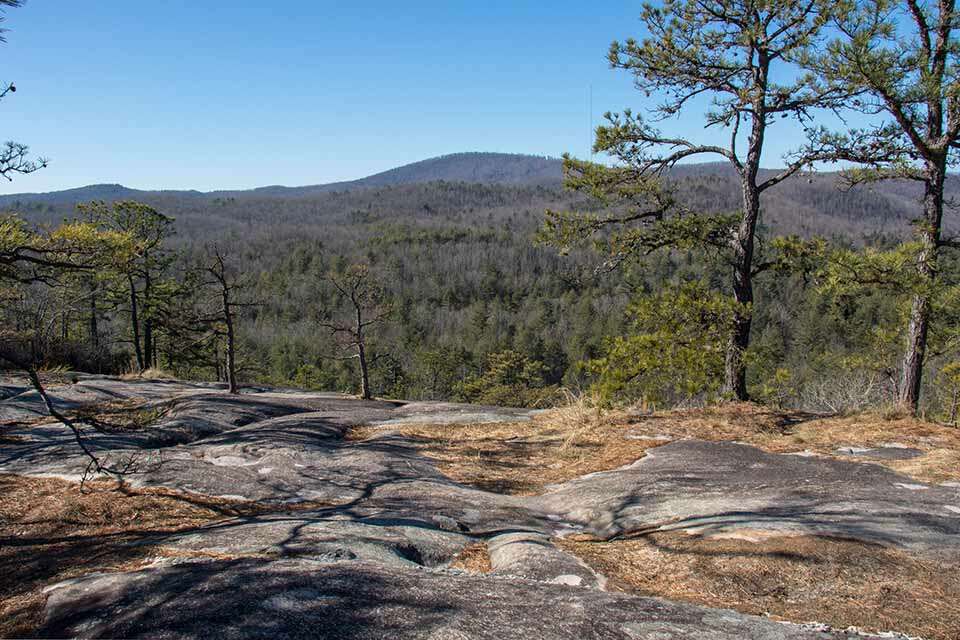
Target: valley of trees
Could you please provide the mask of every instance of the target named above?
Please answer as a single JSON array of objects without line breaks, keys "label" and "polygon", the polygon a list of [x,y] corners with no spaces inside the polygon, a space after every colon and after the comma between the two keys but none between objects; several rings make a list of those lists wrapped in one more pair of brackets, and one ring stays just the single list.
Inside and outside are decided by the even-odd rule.
[{"label": "valley of trees", "polygon": [[[0,356],[9,368],[176,376],[225,381],[231,389],[261,384],[341,391],[373,396],[535,406],[564,402],[563,389],[594,394],[599,402],[661,407],[747,397],[781,407],[836,412],[889,405],[956,423],[960,394],[960,271],[950,197],[960,191],[956,176],[949,174],[960,139],[954,2],[785,0],[777,2],[667,0],[643,11],[649,38],[612,46],[610,65],[634,75],[638,89],[667,95],[655,111],[613,113],[597,131],[596,150],[612,161],[600,164],[568,157],[561,163],[534,157],[463,153],[382,174],[375,180],[325,187],[221,193],[138,192],[102,187],[70,193],[4,196],[0,224]],[[704,124],[725,132],[726,145],[706,146],[676,137],[664,116],[702,117],[686,105],[701,94],[715,100]],[[798,121],[806,133],[779,171],[760,168],[764,141],[783,121]],[[863,129],[821,128],[816,116],[832,111],[866,114]],[[43,168],[19,145],[7,149],[20,155],[0,168],[9,177]],[[680,164],[699,155],[722,159],[718,164]],[[833,162],[844,162],[840,173],[823,170]]]}]

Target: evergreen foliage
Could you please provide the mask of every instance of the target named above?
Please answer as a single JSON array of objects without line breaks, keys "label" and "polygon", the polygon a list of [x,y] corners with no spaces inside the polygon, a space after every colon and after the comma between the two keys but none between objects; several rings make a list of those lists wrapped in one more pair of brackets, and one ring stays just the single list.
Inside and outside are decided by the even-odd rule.
[{"label": "evergreen foliage", "polygon": [[737,310],[735,301],[713,291],[701,280],[667,286],[653,294],[638,296],[627,307],[629,334],[609,339],[603,356],[590,362],[589,367],[598,377],[597,387],[605,399],[616,401],[639,401],[646,406],[673,406],[693,399],[710,400],[716,398],[723,377],[724,351]]}]

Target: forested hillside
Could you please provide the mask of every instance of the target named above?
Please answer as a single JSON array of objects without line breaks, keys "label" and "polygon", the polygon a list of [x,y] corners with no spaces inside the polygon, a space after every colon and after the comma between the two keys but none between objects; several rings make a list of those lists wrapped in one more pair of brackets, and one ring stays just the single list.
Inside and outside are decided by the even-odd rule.
[{"label": "forested hillside", "polygon": [[[381,216],[414,216],[425,211],[468,214],[468,223],[484,224],[478,218],[489,215],[488,221],[500,222],[500,214],[515,214],[548,201],[552,206],[573,201],[571,194],[563,190],[561,160],[513,154],[463,153],[429,159],[353,181],[300,187],[272,186],[243,191],[144,191],[117,185],[94,185],[50,193],[0,195],[0,206],[23,214],[32,222],[53,223],[73,214],[74,205],[81,202],[135,200],[147,203],[176,218],[179,231],[194,233],[206,227],[229,228],[238,226],[326,224],[329,215],[339,218],[362,211]],[[845,187],[836,172],[818,172],[796,176],[767,193],[764,200],[764,222],[772,231],[807,235],[848,236],[855,242],[867,235],[903,233],[916,213],[921,190],[908,182],[889,181],[870,186]],[[737,208],[740,189],[730,168],[720,163],[676,165],[668,174],[680,184],[679,192],[693,208],[714,212]],[[951,175],[946,189],[951,193],[960,193],[960,178]],[[446,184],[425,186],[432,181]],[[531,191],[523,187],[541,187]]]},{"label": "forested hillside", "polygon": [[0,195],[0,205],[8,206],[20,202],[38,202],[50,204],[66,204],[88,200],[140,199],[152,197],[176,198],[285,197],[307,196],[339,191],[437,181],[511,185],[544,185],[559,186],[562,179],[562,165],[559,159],[528,155],[472,152],[446,155],[417,162],[351,181],[293,187],[275,185],[246,190],[224,190],[205,192],[176,190],[146,191],[115,184],[90,185],[58,192]]},{"label": "forested hillside", "polygon": [[[48,195],[6,196],[6,206],[36,225],[52,225],[77,215],[76,201],[138,199],[174,220],[164,243],[172,256],[161,277],[183,281],[184,270],[207,263],[214,242],[247,284],[239,323],[238,363],[243,380],[352,391],[357,383],[353,361],[346,360],[321,320],[343,309],[326,275],[353,263],[368,263],[393,312],[370,335],[372,385],[377,395],[419,398],[458,398],[512,404],[555,402],[557,387],[583,388],[592,380],[586,363],[603,355],[606,340],[628,330],[627,302],[640,293],[661,291],[669,282],[701,278],[723,288],[722,267],[689,254],[660,255],[616,273],[595,273],[603,257],[585,248],[565,254],[535,241],[547,209],[591,209],[593,203],[545,178],[560,165],[536,157],[463,154],[420,163],[357,182],[395,182],[400,184],[346,188],[269,189],[235,193],[133,192],[117,187],[96,187]],[[758,392],[810,407],[859,401],[834,396],[833,380],[861,376],[868,402],[876,399],[892,354],[872,354],[859,370],[844,359],[875,347],[873,330],[885,318],[892,327],[897,306],[879,292],[855,302],[829,300],[799,275],[773,273],[762,278],[758,297],[756,363],[751,369],[751,384]],[[904,234],[916,207],[915,192],[893,183],[874,188],[839,189],[835,173],[792,178],[764,199],[765,234],[822,235],[843,243],[880,245]],[[691,209],[715,212],[737,208],[738,185],[721,165],[687,165],[673,170],[679,195]],[[119,296],[102,309],[99,330],[111,338],[97,346],[96,367],[110,371],[131,366],[130,306]],[[177,357],[184,337],[157,309],[156,364],[184,375],[210,378],[224,375],[217,356]],[[62,333],[73,347],[61,351],[51,364],[90,369],[89,310],[82,306],[62,313]],[[483,182],[457,181],[468,174],[483,178]],[[677,401],[675,388],[660,401]]]}]

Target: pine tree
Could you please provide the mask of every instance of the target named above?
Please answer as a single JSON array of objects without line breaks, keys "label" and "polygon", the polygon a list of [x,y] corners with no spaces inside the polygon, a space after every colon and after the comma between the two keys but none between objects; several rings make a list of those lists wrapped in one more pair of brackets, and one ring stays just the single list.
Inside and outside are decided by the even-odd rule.
[{"label": "pine tree", "polygon": [[919,1],[866,0],[856,3],[856,10],[835,18],[837,36],[821,55],[810,55],[802,62],[812,71],[822,76],[826,81],[859,96],[848,105],[872,117],[885,115],[872,126],[838,133],[817,129],[812,137],[819,150],[829,149],[831,160],[858,162],[863,168],[847,172],[851,183],[870,182],[886,179],[905,179],[923,185],[923,207],[915,222],[913,270],[919,282],[913,293],[900,374],[899,401],[902,407],[915,413],[919,405],[922,375],[936,290],[941,287],[938,260],[943,247],[960,247],[958,240],[943,238],[944,188],[948,168],[955,160],[960,141],[960,100],[958,66],[960,46],[955,33],[958,19],[955,0]]},{"label": "pine tree", "polygon": [[[761,195],[819,158],[822,150],[813,146],[791,155],[782,171],[762,178],[759,167],[770,125],[783,118],[805,121],[815,110],[838,107],[846,95],[842,85],[819,82],[812,74],[798,73],[794,63],[824,39],[824,27],[835,12],[846,10],[844,3],[815,0],[666,0],[658,6],[646,5],[641,19],[649,35],[642,41],[613,42],[608,56],[611,66],[631,72],[638,90],[664,98],[645,118],[628,110],[620,114],[606,114],[607,124],[597,128],[594,152],[611,155],[617,165],[612,168],[566,157],[567,186],[599,198],[611,215],[603,216],[564,215],[548,212],[547,235],[562,245],[610,226],[629,228],[612,242],[613,257],[608,266],[615,266],[626,257],[667,248],[698,247],[721,253],[731,269],[732,292],[738,309],[725,352],[724,393],[740,399],[747,399],[745,352],[750,343],[755,276],[773,264],[763,258],[757,240]],[[732,165],[740,182],[741,210],[734,215],[704,216],[685,210],[661,180],[675,164],[692,156],[717,155]],[[725,132],[726,144],[702,144],[662,132],[650,124],[693,111],[692,103],[704,95],[713,99],[704,126]]]}]

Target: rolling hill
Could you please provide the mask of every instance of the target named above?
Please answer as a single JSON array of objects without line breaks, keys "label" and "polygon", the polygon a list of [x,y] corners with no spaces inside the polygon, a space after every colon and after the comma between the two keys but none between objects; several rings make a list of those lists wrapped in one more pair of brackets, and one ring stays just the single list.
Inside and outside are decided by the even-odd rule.
[{"label": "rolling hill", "polygon": [[101,184],[45,193],[25,193],[0,195],[0,206],[8,207],[20,203],[69,204],[93,200],[141,199],[163,197],[201,198],[278,197],[300,197],[332,192],[438,181],[512,185],[546,185],[559,186],[562,178],[561,160],[555,158],[518,154],[469,152],[440,156],[398,167],[356,180],[294,187],[275,185],[245,190],[219,190],[207,192],[188,190],[141,190],[129,188],[119,184]]},{"label": "rolling hill", "polygon": [[[373,212],[375,217],[416,217],[427,211],[444,215],[472,214],[471,224],[497,223],[504,212],[519,210],[534,212],[546,205],[557,208],[577,205],[578,197],[562,189],[562,168],[560,159],[531,155],[474,152],[452,154],[420,161],[352,181],[292,187],[278,185],[234,191],[136,190],[117,184],[100,184],[47,193],[25,193],[0,196],[0,207],[18,211],[34,222],[55,222],[70,215],[74,204],[83,201],[134,199],[147,202],[176,217],[182,227],[219,233],[224,227],[272,225],[310,225],[360,211]],[[870,233],[903,234],[918,210],[919,186],[905,183],[886,183],[847,190],[841,189],[836,173],[820,172],[793,177],[764,194],[764,224],[781,233],[840,235],[856,239]],[[737,209],[740,188],[731,167],[723,162],[679,165],[672,172],[688,204],[707,212]],[[951,175],[947,190],[954,196],[960,194],[960,178]],[[955,232],[960,226],[948,218],[945,228]]]}]

